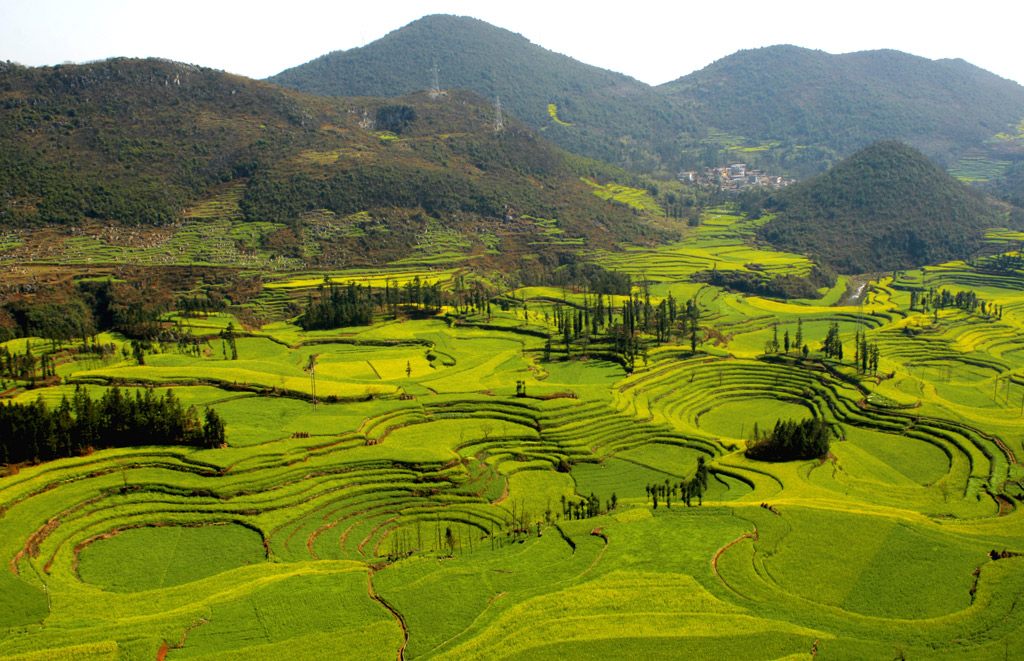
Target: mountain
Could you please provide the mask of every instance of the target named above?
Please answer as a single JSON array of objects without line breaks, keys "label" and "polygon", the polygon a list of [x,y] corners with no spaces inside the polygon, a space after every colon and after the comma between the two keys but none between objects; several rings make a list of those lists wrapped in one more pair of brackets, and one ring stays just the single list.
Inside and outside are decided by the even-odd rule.
[{"label": "mountain", "polygon": [[[700,122],[719,131],[749,139],[753,145],[767,146],[767,154],[750,153],[748,159],[761,158],[764,166],[787,169],[826,164],[829,157],[847,155],[876,141],[894,139],[911,144],[948,168],[972,148],[987,153],[1006,151],[1024,157],[1019,143],[989,144],[984,143],[1024,119],[1024,87],[961,60],[932,60],[892,50],[876,50],[837,55],[786,45],[741,51],[717,61],[703,69],[658,87],[659,91],[680,104],[689,104]],[[799,153],[810,146],[825,150],[818,154]]]},{"label": "mountain", "polygon": [[894,140],[874,144],[844,159],[827,172],[794,185],[772,196],[764,206],[776,216],[761,228],[759,237],[783,249],[809,254],[841,273],[862,273],[870,271],[911,268],[931,263],[968,258],[981,247],[984,228],[1005,224],[1004,220],[994,208],[915,149]]},{"label": "mountain", "polygon": [[213,70],[161,60],[117,59],[89,64],[36,68],[0,64],[0,226],[126,222],[159,225],[214,216],[240,221],[272,221],[288,224],[278,241],[300,243],[305,225],[318,226],[325,262],[369,263],[406,257],[433,231],[464,253],[490,257],[551,252],[561,241],[594,246],[663,235],[629,207],[600,199],[580,175],[596,176],[598,184],[626,173],[565,153],[513,118],[496,132],[490,102],[468,91],[433,98],[425,92],[391,100],[321,98]]},{"label": "mountain", "polygon": [[529,42],[520,35],[473,18],[433,14],[413,22],[364,47],[333,52],[273,76],[267,81],[292,89],[325,96],[358,96],[393,97],[433,87],[432,67],[438,68],[437,79],[440,89],[469,89],[491,100],[500,99],[502,107],[561,146],[573,152],[625,166],[630,169],[652,171],[674,160],[676,136],[694,128],[693,119],[665,96],[633,78],[582,63]]},{"label": "mountain", "polygon": [[742,50],[693,73],[657,87],[546,50],[519,35],[472,18],[432,14],[361,48],[333,52],[267,79],[275,84],[319,95],[392,97],[432,87],[435,65],[440,89],[470,89],[491,100],[499,97],[504,108],[566,149],[639,171],[668,173],[738,160],[781,174],[809,176],[875,141],[894,139],[911,144],[949,169],[966,157],[973,167],[980,163],[997,176],[1007,160],[1024,159],[1024,141],[997,137],[1024,118],[1024,88],[961,60],[931,60],[888,49],[837,55],[791,46]]}]

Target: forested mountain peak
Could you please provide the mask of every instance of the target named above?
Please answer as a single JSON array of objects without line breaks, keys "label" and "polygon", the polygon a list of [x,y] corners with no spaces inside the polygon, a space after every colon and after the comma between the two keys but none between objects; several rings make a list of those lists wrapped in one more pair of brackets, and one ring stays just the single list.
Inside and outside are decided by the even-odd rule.
[{"label": "forested mountain peak", "polygon": [[984,229],[1006,222],[994,208],[915,149],[897,141],[884,141],[872,145],[848,157],[826,172],[779,192],[767,201],[766,207],[778,215],[761,229],[761,237],[778,246],[812,255],[841,272],[850,273],[906,268],[955,259],[966,259],[980,248]]},{"label": "forested mountain peak", "polygon": [[476,19],[445,15],[423,17],[365,46],[344,51],[336,51],[272,76],[269,81],[289,88],[326,96],[367,96],[390,97],[431,88],[436,82],[440,90],[469,89],[490,99],[500,98],[503,108],[570,151],[639,169],[654,170],[669,156],[670,142],[682,131],[694,128],[693,120],[674,103],[649,86],[625,75],[592,66],[535,45],[520,35]]},{"label": "forested mountain peak", "polygon": [[[567,85],[570,74],[566,67],[586,67],[606,85],[632,82],[637,89],[647,86],[626,76],[583,64],[567,56],[549,51],[532,43],[521,35],[470,17],[437,14],[423,17],[363,47],[334,51],[271,77],[267,81],[287,87],[325,96],[391,96],[431,88],[435,81],[433,69],[437,69],[436,81],[441,89],[472,89],[488,96],[501,93],[501,84],[522,82],[509,80],[512,68],[522,64],[549,68],[547,74],[558,79],[558,84]],[[386,62],[395,66],[378,70],[378,66]],[[537,114],[547,116],[546,108],[539,108]]]}]

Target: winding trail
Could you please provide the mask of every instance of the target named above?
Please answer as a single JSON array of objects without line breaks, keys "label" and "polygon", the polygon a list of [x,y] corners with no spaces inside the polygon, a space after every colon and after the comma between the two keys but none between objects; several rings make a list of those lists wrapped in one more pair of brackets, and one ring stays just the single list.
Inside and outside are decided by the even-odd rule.
[{"label": "winding trail", "polygon": [[499,497],[491,502],[491,505],[495,505],[500,503],[507,499],[509,495],[508,478],[504,477],[505,484],[503,492]]},{"label": "winding trail", "polygon": [[999,507],[997,516],[1001,517],[1006,516],[1011,513],[1016,509],[1013,503],[1008,499],[1002,495],[998,494],[990,494],[997,503]]},{"label": "winding trail", "polygon": [[595,568],[600,561],[607,550],[609,545],[609,539],[603,532],[601,527],[597,527],[590,532],[591,536],[599,537],[604,541],[604,545],[589,567],[580,574],[577,578],[581,577],[585,575]]},{"label": "winding trail", "polygon": [[210,621],[208,619],[202,618],[190,626],[186,627],[179,642],[174,645],[168,646],[165,640],[157,652],[157,661],[164,661],[167,654],[170,649],[183,649],[188,632]]},{"label": "winding trail", "polygon": [[372,578],[376,570],[373,566],[368,568],[367,581],[367,588],[369,597],[379,603],[395,617],[401,627],[403,635],[403,642],[397,653],[397,661],[405,661],[404,653],[409,641],[409,630],[403,616],[382,597],[374,592],[372,582]]},{"label": "winding trail", "polygon": [[718,550],[711,561],[712,566],[714,573],[724,586],[742,599],[748,600],[748,598],[730,586],[720,574],[717,564],[720,557],[723,553],[731,547],[746,539],[750,539],[756,542],[759,538],[759,534],[755,525],[754,532],[749,531],[745,532],[736,539],[730,542]]}]

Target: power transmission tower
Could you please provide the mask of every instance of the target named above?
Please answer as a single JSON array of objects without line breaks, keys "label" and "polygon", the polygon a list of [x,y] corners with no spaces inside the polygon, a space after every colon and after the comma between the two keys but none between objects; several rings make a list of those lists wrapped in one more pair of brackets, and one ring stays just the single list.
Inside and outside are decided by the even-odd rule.
[{"label": "power transmission tower", "polygon": [[434,95],[440,95],[441,92],[439,84],[439,69],[436,62],[434,62],[433,66],[430,70],[432,74],[432,82],[431,93]]},{"label": "power transmission tower", "polygon": [[500,132],[504,127],[504,122],[500,100],[500,96],[497,96],[495,101],[494,129],[495,132]]}]

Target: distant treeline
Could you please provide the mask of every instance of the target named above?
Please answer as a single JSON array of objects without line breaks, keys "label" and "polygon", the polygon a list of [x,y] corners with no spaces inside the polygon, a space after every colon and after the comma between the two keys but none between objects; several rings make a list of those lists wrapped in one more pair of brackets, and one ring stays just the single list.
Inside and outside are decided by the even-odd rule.
[{"label": "distant treeline", "polygon": [[[373,323],[375,313],[397,316],[399,309],[413,307],[427,313],[439,313],[444,306],[450,306],[461,312],[473,311],[488,312],[495,293],[478,281],[467,281],[457,275],[448,291],[442,288],[439,282],[425,283],[418,276],[401,285],[387,281],[384,287],[367,287],[351,281],[344,285],[330,284],[321,287],[318,293],[308,295],[304,312],[296,322],[305,330],[323,330],[349,326],[367,325]],[[575,286],[598,295],[629,295],[632,284],[628,274],[608,270],[596,265],[573,262],[552,271],[544,271],[542,281],[546,284],[563,287]],[[497,303],[506,310],[509,302],[503,299]],[[648,302],[648,312],[653,316],[653,310]]]},{"label": "distant treeline", "polygon": [[420,208],[429,215],[447,214],[461,211],[476,213],[486,217],[499,217],[504,213],[506,196],[486,182],[451,171],[396,164],[371,168],[339,171],[328,178],[308,173],[298,173],[286,177],[276,174],[259,174],[252,179],[238,205],[247,220],[270,220],[282,222],[295,220],[304,212],[316,209],[326,209],[336,214],[346,215],[373,208],[388,207]]},{"label": "distant treeline", "polygon": [[134,398],[116,387],[109,389],[99,400],[93,400],[83,388],[77,387],[70,401],[66,396],[55,408],[49,408],[41,399],[30,404],[0,403],[0,463],[14,463],[49,460],[79,455],[94,449],[148,445],[184,445],[208,448],[217,447],[225,442],[225,427],[218,414],[211,408],[207,408],[202,422],[195,406],[185,408],[169,389],[163,397],[157,397],[152,390],[137,391]]}]

